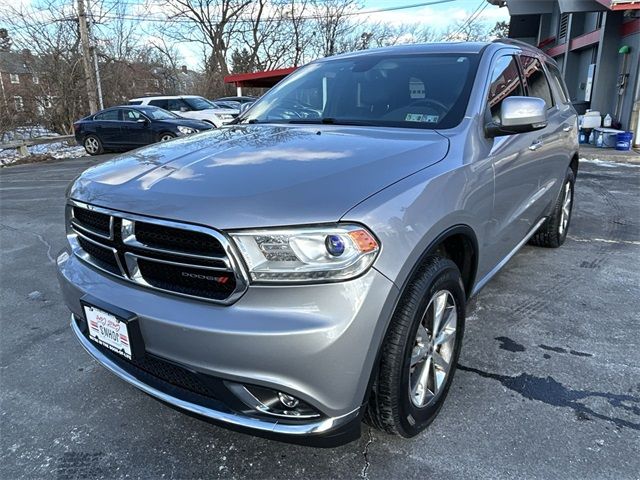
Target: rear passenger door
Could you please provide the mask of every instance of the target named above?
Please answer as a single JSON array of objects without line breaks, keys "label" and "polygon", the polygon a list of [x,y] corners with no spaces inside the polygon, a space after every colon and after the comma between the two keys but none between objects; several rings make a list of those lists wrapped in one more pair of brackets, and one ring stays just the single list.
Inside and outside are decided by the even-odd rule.
[{"label": "rear passenger door", "polygon": [[528,96],[542,98],[547,106],[548,123],[545,128],[535,132],[536,138],[531,147],[532,155],[536,158],[539,183],[539,194],[542,201],[544,210],[541,214],[545,214],[556,201],[571,159],[571,142],[566,142],[572,133],[577,136],[577,119],[567,99],[561,99],[558,92],[553,93],[549,73],[545,70],[540,59],[526,55],[521,55],[520,59]]},{"label": "rear passenger door", "polygon": [[118,109],[111,109],[101,112],[94,116],[95,127],[96,133],[104,145],[117,145],[120,143],[121,123]]}]

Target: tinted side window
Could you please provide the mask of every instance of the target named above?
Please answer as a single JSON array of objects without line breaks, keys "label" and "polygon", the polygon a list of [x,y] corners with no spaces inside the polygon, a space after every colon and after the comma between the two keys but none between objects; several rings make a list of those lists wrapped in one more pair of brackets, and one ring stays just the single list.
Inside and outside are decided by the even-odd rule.
[{"label": "tinted side window", "polygon": [[129,101],[128,104],[131,105],[141,105],[142,103],[142,101]]},{"label": "tinted side window", "polygon": [[141,118],[144,118],[139,111],[130,109],[123,109],[123,115],[124,121],[129,121],[134,122]]},{"label": "tinted side window", "polygon": [[185,108],[187,112],[188,111],[192,110],[186,102],[185,102],[181,99],[169,99],[168,102],[168,107],[162,107],[171,111],[181,111],[182,108]]},{"label": "tinted side window", "polygon": [[554,84],[557,94],[560,96],[559,101],[563,103],[569,103],[569,95],[565,84],[563,80],[560,72],[556,66],[550,63],[546,63],[547,68],[550,73],[550,81]]},{"label": "tinted side window", "polygon": [[525,56],[522,56],[521,59],[524,76],[528,87],[528,96],[541,98],[545,101],[547,108],[551,108],[554,105],[549,83],[540,62],[537,58]]},{"label": "tinted side window", "polygon": [[501,103],[506,98],[512,96],[524,96],[524,88],[520,77],[516,59],[512,56],[504,56],[497,61],[491,74],[490,83],[491,81],[487,102],[488,108],[490,109],[491,115],[494,121],[498,121]]},{"label": "tinted side window", "polygon": [[160,99],[158,100],[153,100],[149,102],[149,106],[150,105],[165,109],[168,109],[168,100],[164,99]]},{"label": "tinted side window", "polygon": [[110,110],[97,114],[94,118],[94,120],[103,121],[115,121],[119,120],[119,115],[118,110]]}]

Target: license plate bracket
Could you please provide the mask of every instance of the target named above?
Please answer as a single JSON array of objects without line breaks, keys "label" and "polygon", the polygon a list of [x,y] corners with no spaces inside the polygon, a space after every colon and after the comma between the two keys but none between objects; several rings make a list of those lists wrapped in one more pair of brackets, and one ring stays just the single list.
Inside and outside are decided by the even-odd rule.
[{"label": "license plate bracket", "polygon": [[139,325],[139,320],[136,314],[102,301],[89,295],[85,295],[80,300],[86,322],[86,334],[92,342],[110,350],[123,358],[130,360],[141,358],[146,353]]}]

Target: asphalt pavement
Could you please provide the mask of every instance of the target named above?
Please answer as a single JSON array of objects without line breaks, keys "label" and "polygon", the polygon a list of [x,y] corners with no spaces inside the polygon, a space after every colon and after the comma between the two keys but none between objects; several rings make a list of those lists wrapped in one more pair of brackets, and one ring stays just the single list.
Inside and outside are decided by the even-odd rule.
[{"label": "asphalt pavement", "polygon": [[421,478],[640,479],[640,166],[602,162],[581,162],[576,189],[574,216],[566,244],[560,249],[523,248],[470,305],[460,365],[446,404],[431,428],[413,440],[394,438],[363,426],[363,437],[357,442],[335,449],[324,450],[283,444],[224,430],[172,410],[117,379],[93,361],[75,341],[68,325],[70,315],[62,302],[55,275],[55,257],[65,244],[63,217],[65,188],[85,167],[108,158],[103,156],[0,169],[0,479],[56,478],[61,479],[96,478]]}]

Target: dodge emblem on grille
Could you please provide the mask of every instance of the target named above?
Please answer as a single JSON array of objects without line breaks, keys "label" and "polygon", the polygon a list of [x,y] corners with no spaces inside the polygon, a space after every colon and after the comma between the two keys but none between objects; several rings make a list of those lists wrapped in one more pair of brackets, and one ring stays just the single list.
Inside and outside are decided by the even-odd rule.
[{"label": "dodge emblem on grille", "polygon": [[200,274],[190,272],[182,271],[181,274],[183,277],[187,277],[195,279],[202,280],[214,281],[220,283],[225,283],[229,279],[226,277],[219,277]]}]

